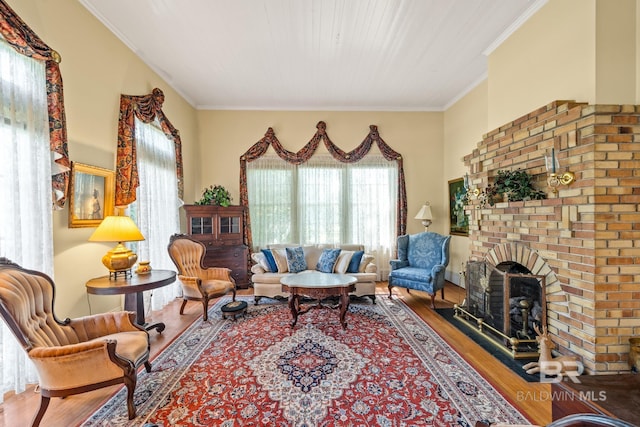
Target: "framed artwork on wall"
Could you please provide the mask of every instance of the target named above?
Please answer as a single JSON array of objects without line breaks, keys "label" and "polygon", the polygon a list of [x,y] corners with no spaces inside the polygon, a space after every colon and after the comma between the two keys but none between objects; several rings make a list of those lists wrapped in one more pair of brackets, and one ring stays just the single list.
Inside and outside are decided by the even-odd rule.
[{"label": "framed artwork on wall", "polygon": [[115,172],[110,170],[78,163],[72,161],[70,185],[69,212],[69,228],[90,227],[97,227],[105,216],[113,215],[114,209],[114,196]]},{"label": "framed artwork on wall", "polygon": [[465,205],[465,197],[466,191],[463,178],[460,178],[448,181],[449,194],[450,234],[452,235],[469,236],[469,220],[464,211]]}]

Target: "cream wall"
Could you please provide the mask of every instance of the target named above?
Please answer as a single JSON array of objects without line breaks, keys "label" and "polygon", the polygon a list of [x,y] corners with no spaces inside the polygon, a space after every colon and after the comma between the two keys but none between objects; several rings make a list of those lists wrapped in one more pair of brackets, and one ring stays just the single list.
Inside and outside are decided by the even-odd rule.
[{"label": "cream wall", "polygon": [[[140,95],[149,94],[154,87],[162,89],[165,95],[164,112],[181,133],[185,168],[185,182],[190,189],[200,166],[192,161],[198,156],[196,111],[165,82],[139,59],[132,52],[75,0],[9,0],[10,5],[23,20],[50,46],[62,55],[61,69],[64,85],[69,154],[72,161],[106,168],[114,170],[119,102],[120,94]],[[121,297],[87,296],[84,285],[87,280],[108,273],[100,259],[112,245],[87,242],[94,228],[68,228],[68,208],[53,213],[54,230],[55,280],[57,286],[56,313],[61,318],[72,317],[110,310],[120,307]]]},{"label": "cream wall", "polygon": [[636,102],[637,82],[636,64],[637,60],[636,31],[637,0],[551,0],[490,54],[488,60],[489,70],[488,129],[494,129],[537,108],[556,100],[571,100],[596,104],[632,104]]},{"label": "cream wall", "polygon": [[[198,198],[203,188],[210,185],[223,185],[231,192],[234,204],[239,203],[239,157],[264,136],[268,128],[272,127],[278,139],[287,150],[297,152],[314,136],[318,121],[324,121],[327,126],[326,130],[331,141],[345,151],[350,151],[360,144],[368,134],[370,125],[377,125],[381,138],[396,151],[403,155],[407,191],[408,217],[407,229],[410,234],[424,231],[421,223],[413,218],[426,200],[430,200],[435,220],[429,231],[448,233],[447,205],[440,195],[445,184],[443,158],[443,112],[362,112],[312,111],[198,111],[199,139],[202,143],[201,170],[201,179],[196,185]],[[186,200],[189,204],[195,200]]]},{"label": "cream wall", "polygon": [[[464,165],[463,158],[471,152],[482,139],[482,135],[486,132],[487,124],[487,104],[488,82],[485,80],[447,110],[444,116],[444,147],[445,183],[450,180],[462,177],[470,171]],[[450,246],[450,262],[447,272],[447,279],[457,284],[461,284],[460,273],[463,269],[463,265],[469,258],[470,250],[468,237],[453,235]],[[448,189],[446,186],[442,195],[443,202],[448,205]]]},{"label": "cream wall", "polygon": [[536,13],[505,41],[488,56],[488,129],[494,129],[556,99],[568,99],[594,103],[596,74],[595,65],[595,0],[551,0]]}]

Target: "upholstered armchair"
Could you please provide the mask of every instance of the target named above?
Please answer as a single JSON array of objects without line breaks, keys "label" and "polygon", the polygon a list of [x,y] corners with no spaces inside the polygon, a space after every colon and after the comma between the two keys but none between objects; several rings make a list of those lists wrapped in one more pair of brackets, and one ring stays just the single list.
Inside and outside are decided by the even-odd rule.
[{"label": "upholstered armchair", "polygon": [[53,311],[55,288],[53,281],[46,274],[22,268],[5,258],[0,258],[0,314],[35,366],[38,374],[41,398],[40,407],[32,422],[32,426],[39,426],[52,397],[65,397],[124,382],[127,389],[127,403],[129,420],[135,418],[136,412],[133,398],[137,380],[137,370],[142,364],[149,373],[152,368],[148,360],[150,347],[148,332],[134,324],[134,313],[124,311],[98,314],[75,319],[58,320]]},{"label": "upholstered armchair", "polygon": [[398,259],[390,260],[391,270],[388,283],[389,293],[389,299],[392,295],[392,290],[394,286],[423,291],[429,293],[431,297],[431,306],[435,309],[435,294],[440,289],[444,299],[445,269],[449,262],[449,245],[451,236],[443,236],[437,233],[429,232],[424,232],[413,235],[403,235],[398,237],[397,242]]},{"label": "upholstered armchair", "polygon": [[208,305],[210,300],[228,293],[233,292],[232,300],[235,301],[236,293],[236,281],[232,278],[230,269],[221,267],[204,267],[204,257],[207,249],[203,243],[183,234],[176,234],[171,236],[168,251],[170,256],[178,271],[178,281],[182,286],[183,300],[180,310],[180,314],[184,314],[184,308],[188,300],[200,301],[204,307],[203,319],[208,321]]}]

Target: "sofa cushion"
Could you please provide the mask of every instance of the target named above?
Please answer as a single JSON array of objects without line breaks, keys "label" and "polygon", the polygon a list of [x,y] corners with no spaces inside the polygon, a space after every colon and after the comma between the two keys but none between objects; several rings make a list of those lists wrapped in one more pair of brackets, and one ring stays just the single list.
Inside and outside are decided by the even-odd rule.
[{"label": "sofa cushion", "polygon": [[262,249],[261,251],[265,256],[266,261],[269,267],[270,268],[266,269],[267,271],[276,272],[278,271],[277,266],[275,262],[275,260],[270,249]]},{"label": "sofa cushion", "polygon": [[363,255],[364,255],[364,251],[355,251],[352,256],[346,271],[348,273],[355,273],[359,272],[359,268]]},{"label": "sofa cushion", "polygon": [[342,274],[346,273],[348,267],[350,263],[354,251],[342,250],[339,255],[334,266],[334,273]]},{"label": "sofa cushion", "polygon": [[293,248],[285,248],[286,255],[288,268],[288,271],[292,273],[297,273],[303,271],[307,269],[307,264],[305,259],[304,252],[302,247],[295,247]]},{"label": "sofa cushion", "polygon": [[288,272],[288,265],[287,260],[286,249],[272,249],[271,252],[277,266],[277,272],[282,273]]},{"label": "sofa cushion", "polygon": [[366,271],[366,267],[371,263],[373,262],[374,258],[374,256],[369,254],[364,254],[362,257],[359,267],[358,272],[362,273]]},{"label": "sofa cushion", "polygon": [[[292,273],[276,273],[270,272],[268,273],[258,273],[252,275],[252,282],[265,284],[280,285],[280,279]],[[373,273],[357,273],[347,274],[357,279],[357,283],[371,282],[375,282],[377,274],[372,272]],[[304,274],[308,272],[316,272],[316,270],[306,270],[297,274]]]},{"label": "sofa cushion", "polygon": [[303,246],[303,250],[305,255],[305,259],[308,267],[312,269],[316,266],[321,255],[323,250],[324,249],[316,246]]},{"label": "sofa cushion", "polygon": [[327,273],[332,273],[334,269],[335,264],[340,253],[342,249],[324,249],[316,266],[316,270]]},{"label": "sofa cushion", "polygon": [[433,278],[431,274],[431,271],[423,268],[411,267],[405,267],[400,269],[391,271],[390,276],[395,277],[393,278],[408,280],[416,282],[420,282],[429,283]]},{"label": "sofa cushion", "polygon": [[255,252],[251,254],[251,257],[253,261],[263,269],[263,270],[268,272],[271,271],[270,267],[267,261],[265,254],[261,251],[262,252]]}]

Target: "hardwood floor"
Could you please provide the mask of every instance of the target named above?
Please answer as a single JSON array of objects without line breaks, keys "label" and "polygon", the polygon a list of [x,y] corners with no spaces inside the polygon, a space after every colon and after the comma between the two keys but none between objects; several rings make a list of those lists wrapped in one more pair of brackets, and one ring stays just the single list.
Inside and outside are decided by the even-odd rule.
[{"label": "hardwood floor", "polygon": [[[484,377],[535,424],[544,425],[551,421],[551,402],[545,399],[550,391],[550,384],[530,383],[526,382],[429,308],[430,306],[429,296],[425,293],[413,291],[409,293],[404,289],[394,288],[395,297],[403,299],[416,313],[424,319]],[[53,398],[41,425],[48,427],[64,427],[77,426],[114,394],[122,386],[114,386],[70,397],[65,399]],[[154,331],[150,332],[152,361],[155,356],[178,335],[202,314],[201,305],[193,302],[188,304],[182,317],[178,313],[181,300],[176,300],[162,310],[154,312],[147,316],[150,322],[163,322],[168,326],[162,334],[158,334]],[[28,426],[39,405],[40,396],[31,386],[27,391],[18,394],[6,393],[4,402],[0,407],[0,426],[15,427]],[[444,302],[438,294],[436,301],[436,307],[450,307],[455,303],[461,303],[465,295],[465,290],[452,284],[447,284]],[[378,282],[377,292],[379,298],[388,296],[387,282]],[[252,295],[252,289],[238,291],[239,295]]]}]

